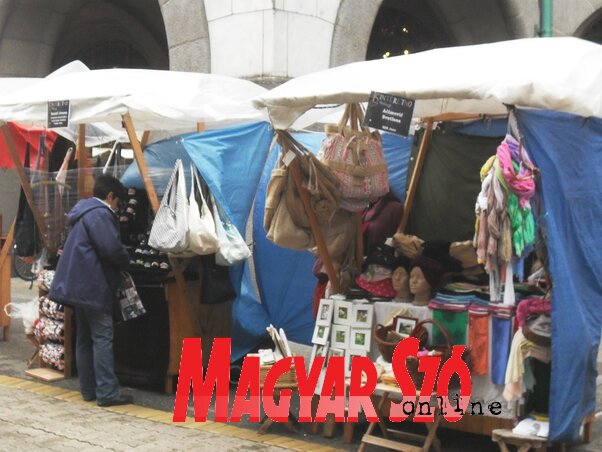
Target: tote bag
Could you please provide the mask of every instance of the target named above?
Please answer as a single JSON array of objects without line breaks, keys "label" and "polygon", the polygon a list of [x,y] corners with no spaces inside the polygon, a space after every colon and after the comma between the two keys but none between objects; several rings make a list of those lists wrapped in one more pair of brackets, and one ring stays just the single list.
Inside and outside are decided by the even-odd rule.
[{"label": "tote bag", "polygon": [[167,253],[179,253],[188,250],[188,201],[186,195],[186,186],[182,161],[178,159],[167,186],[153,224],[149,238],[149,245],[154,248]]},{"label": "tote bag", "polygon": [[[215,223],[209,208],[203,196],[201,187],[196,168],[191,164],[191,190],[189,200],[189,228],[188,237],[190,250],[195,253],[201,255],[205,255],[215,253],[218,251],[219,246]],[[202,203],[200,208],[196,200],[196,195],[197,189]]]},{"label": "tote bag", "polygon": [[217,235],[219,244],[219,248],[216,254],[216,264],[224,266],[233,266],[245,260],[251,256],[251,252],[238,230],[227,217],[224,211],[218,205],[213,196],[211,196]]}]

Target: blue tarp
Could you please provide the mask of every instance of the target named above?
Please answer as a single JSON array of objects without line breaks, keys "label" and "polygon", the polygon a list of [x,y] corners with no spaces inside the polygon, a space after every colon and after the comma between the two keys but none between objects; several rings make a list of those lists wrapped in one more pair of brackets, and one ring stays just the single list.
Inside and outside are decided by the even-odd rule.
[{"label": "blue tarp", "polygon": [[541,183],[539,187],[545,206],[545,223],[552,281],[552,367],[550,401],[550,434],[552,440],[577,442],[580,424],[585,416],[595,411],[596,377],[596,363],[602,325],[602,221],[602,118],[584,118],[568,114],[545,111],[518,111],[519,128],[524,135],[527,148],[535,164],[541,171]]}]

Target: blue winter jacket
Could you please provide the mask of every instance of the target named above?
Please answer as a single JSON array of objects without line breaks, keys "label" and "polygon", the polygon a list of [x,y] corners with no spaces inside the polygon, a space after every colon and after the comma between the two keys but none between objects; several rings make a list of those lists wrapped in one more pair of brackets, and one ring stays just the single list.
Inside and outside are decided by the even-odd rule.
[{"label": "blue winter jacket", "polygon": [[54,276],[49,295],[50,299],[63,304],[73,306],[82,306],[105,311],[112,310],[120,280],[120,270],[127,269],[129,262],[129,254],[121,242],[117,218],[111,209],[97,198],[89,198],[78,202],[68,214],[67,218],[70,229]]}]

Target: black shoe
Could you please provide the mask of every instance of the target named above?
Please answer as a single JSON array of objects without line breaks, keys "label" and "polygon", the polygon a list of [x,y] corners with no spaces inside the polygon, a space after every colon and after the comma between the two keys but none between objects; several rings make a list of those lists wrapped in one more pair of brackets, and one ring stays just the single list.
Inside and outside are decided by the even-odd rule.
[{"label": "black shoe", "polygon": [[96,396],[86,397],[82,396],[83,400],[87,402],[95,401],[96,400]]},{"label": "black shoe", "polygon": [[102,407],[106,407],[131,404],[133,403],[133,397],[130,395],[122,395],[117,398],[118,399],[110,400],[105,402],[99,401],[97,403],[98,406]]}]

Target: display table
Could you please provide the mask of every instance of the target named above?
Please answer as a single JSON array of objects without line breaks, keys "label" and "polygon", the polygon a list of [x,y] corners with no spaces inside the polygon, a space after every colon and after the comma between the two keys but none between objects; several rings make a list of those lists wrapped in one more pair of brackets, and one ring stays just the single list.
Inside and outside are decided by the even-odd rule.
[{"label": "display table", "polygon": [[552,444],[545,438],[528,435],[522,435],[514,434],[510,429],[497,429],[492,432],[492,441],[496,442],[499,445],[501,452],[509,452],[508,445],[512,445],[517,447],[517,452],[526,452],[532,449],[538,450],[542,449],[544,450]]},{"label": "display table", "polygon": [[[363,437],[358,452],[362,452],[368,444],[399,451],[428,451],[432,445],[437,451],[441,451],[441,446],[436,434],[443,416],[438,415],[438,410],[434,408],[434,422],[430,422],[424,423],[427,430],[427,435],[420,435],[401,431],[389,428],[384,421],[383,415],[385,407],[390,400],[391,396],[395,398],[402,395],[400,387],[379,383],[377,383],[375,390],[382,393],[381,400],[379,404],[375,407],[376,412],[379,418],[379,422],[371,422],[366,432]],[[373,434],[378,424],[383,436],[381,437]],[[420,393],[418,392],[416,398],[416,407]],[[419,446],[415,445],[418,442]]]}]

